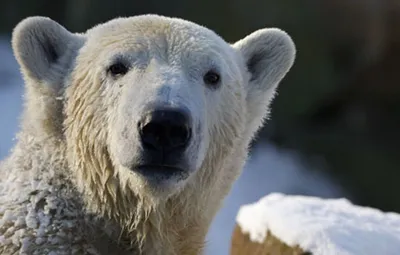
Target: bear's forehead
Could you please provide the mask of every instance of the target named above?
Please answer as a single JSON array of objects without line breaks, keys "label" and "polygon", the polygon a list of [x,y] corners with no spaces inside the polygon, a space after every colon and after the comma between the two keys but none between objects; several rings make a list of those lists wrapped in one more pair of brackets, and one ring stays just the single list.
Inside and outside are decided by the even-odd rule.
[{"label": "bear's forehead", "polygon": [[[185,65],[188,61],[197,63],[199,65],[205,65],[224,66],[226,69],[232,63],[236,61],[234,52],[232,47],[213,31],[194,23],[176,18],[172,18],[154,15],[145,15],[126,18],[118,18],[97,26],[91,29],[86,32],[86,45],[81,53],[83,57],[80,59],[91,59],[105,65],[114,62],[115,58],[122,56],[129,61],[151,59],[155,57],[165,60],[169,63],[181,64]],[[223,65],[221,61],[225,61]]]},{"label": "bear's forehead", "polygon": [[115,46],[119,44],[126,46],[128,45],[170,48],[178,44],[180,48],[194,48],[198,50],[202,48],[215,49],[222,48],[226,42],[212,31],[204,27],[194,23],[176,18],[172,18],[155,15],[143,15],[127,18],[118,18],[97,26],[87,31],[88,44],[99,45],[104,46],[112,44]]}]

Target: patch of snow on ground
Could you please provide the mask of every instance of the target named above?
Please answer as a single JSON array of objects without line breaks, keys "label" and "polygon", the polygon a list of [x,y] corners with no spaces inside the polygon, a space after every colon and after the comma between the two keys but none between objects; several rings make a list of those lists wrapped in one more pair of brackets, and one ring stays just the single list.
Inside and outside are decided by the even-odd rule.
[{"label": "patch of snow on ground", "polygon": [[249,233],[251,239],[256,242],[262,242],[268,230],[279,239],[291,246],[298,245],[304,250],[316,255],[374,255],[378,254],[393,255],[400,255],[400,215],[393,213],[385,213],[374,208],[362,207],[354,205],[346,199],[324,199],[315,197],[286,195],[279,193],[272,193],[255,203],[242,206],[237,216],[237,221],[243,232]]},{"label": "patch of snow on ground", "polygon": [[277,149],[274,145],[259,143],[252,151],[249,159],[242,174],[233,187],[227,198],[225,200],[224,205],[218,213],[208,233],[207,242],[206,254],[218,255],[229,254],[231,238],[235,224],[235,219],[239,209],[243,205],[256,201],[268,194],[274,192],[280,192],[290,194],[297,194],[315,196],[327,198],[341,197],[346,196],[345,192],[328,177],[321,174],[321,172],[313,170],[310,166],[303,165],[300,159],[295,153],[289,151]]}]

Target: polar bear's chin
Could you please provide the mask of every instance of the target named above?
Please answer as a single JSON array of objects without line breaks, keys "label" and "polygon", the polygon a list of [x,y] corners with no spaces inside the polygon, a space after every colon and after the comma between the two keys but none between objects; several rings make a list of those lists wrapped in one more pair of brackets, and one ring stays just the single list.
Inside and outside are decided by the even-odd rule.
[{"label": "polar bear's chin", "polygon": [[172,194],[181,188],[189,177],[191,172],[189,169],[185,169],[174,166],[162,165],[139,165],[130,170],[135,173],[136,177],[141,179],[145,184],[146,187],[154,192],[159,193]]},{"label": "polar bear's chin", "polygon": [[160,182],[167,182],[174,181],[178,182],[182,180],[186,180],[189,175],[189,173],[187,170],[173,166],[161,165],[140,165],[142,166],[137,166],[133,171],[137,172],[140,175],[147,180],[151,182],[159,183]]}]

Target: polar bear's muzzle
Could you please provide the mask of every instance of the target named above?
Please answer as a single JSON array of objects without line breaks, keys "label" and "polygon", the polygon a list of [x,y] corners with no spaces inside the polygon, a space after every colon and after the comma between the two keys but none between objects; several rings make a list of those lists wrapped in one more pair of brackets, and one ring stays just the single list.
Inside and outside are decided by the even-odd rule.
[{"label": "polar bear's muzzle", "polygon": [[191,119],[189,114],[185,110],[181,109],[166,108],[162,108],[147,112],[138,123],[138,127],[142,145],[146,150],[158,153],[163,152],[168,154],[171,153],[181,153],[187,146],[189,142],[191,134]]},{"label": "polar bear's muzzle", "polygon": [[192,130],[193,122],[189,112],[185,107],[162,107],[152,108],[144,112],[137,126],[141,147],[140,159],[132,170],[137,172],[147,178],[167,179],[174,177],[186,178],[189,174],[189,166],[185,154],[186,150],[190,143],[192,136]]}]

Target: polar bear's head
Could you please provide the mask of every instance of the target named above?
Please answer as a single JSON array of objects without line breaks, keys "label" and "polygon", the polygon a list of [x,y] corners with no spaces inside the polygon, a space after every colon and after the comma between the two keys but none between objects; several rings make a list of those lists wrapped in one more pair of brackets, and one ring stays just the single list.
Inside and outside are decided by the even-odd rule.
[{"label": "polar bear's head", "polygon": [[40,136],[55,136],[66,142],[69,163],[82,189],[98,196],[101,201],[111,199],[117,206],[121,203],[129,204],[132,199],[130,192],[137,197],[162,200],[181,193],[189,186],[212,190],[213,186],[223,182],[230,186],[243,166],[249,143],[267,115],[270,103],[278,84],[293,64],[296,49],[290,37],[280,29],[261,29],[233,44],[229,44],[211,30],[184,20],[153,15],[135,17],[115,19],[95,27],[82,34],[71,33],[53,20],[41,17],[32,17],[24,20],[16,28],[13,35],[13,48],[27,83],[27,109],[30,127]]}]

